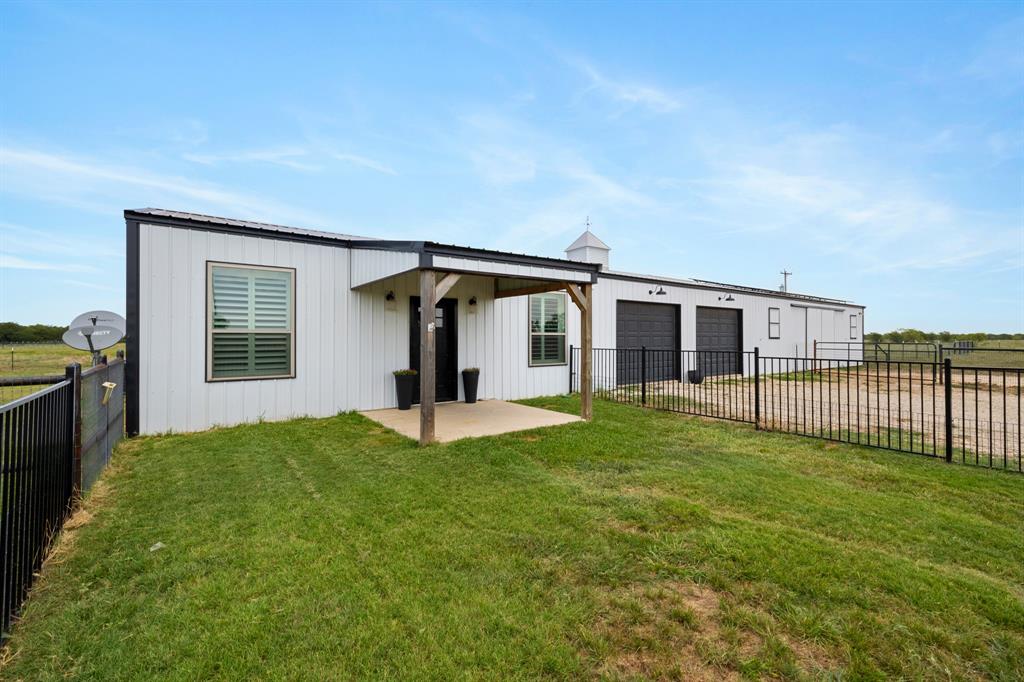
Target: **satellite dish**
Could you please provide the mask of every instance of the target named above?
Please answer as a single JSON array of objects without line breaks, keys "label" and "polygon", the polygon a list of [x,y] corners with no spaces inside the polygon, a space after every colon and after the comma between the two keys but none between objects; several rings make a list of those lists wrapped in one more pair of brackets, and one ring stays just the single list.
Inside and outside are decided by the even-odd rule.
[{"label": "satellite dish", "polygon": [[122,331],[112,326],[98,325],[86,325],[69,328],[63,335],[62,339],[65,344],[77,349],[86,351],[97,352],[115,345],[125,336]]},{"label": "satellite dish", "polygon": [[126,332],[126,324],[125,319],[116,313],[110,311],[100,310],[94,310],[78,315],[68,327],[73,328],[92,326],[112,327],[118,330],[123,337]]}]

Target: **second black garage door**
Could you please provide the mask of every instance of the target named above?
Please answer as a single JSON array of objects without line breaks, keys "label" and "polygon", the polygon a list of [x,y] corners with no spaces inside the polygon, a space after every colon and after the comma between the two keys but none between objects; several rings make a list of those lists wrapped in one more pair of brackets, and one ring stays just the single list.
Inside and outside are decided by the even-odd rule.
[{"label": "second black garage door", "polygon": [[[647,380],[652,381],[679,379],[679,358],[680,310],[678,305],[628,301],[621,301],[617,302],[616,343],[619,350],[617,354],[617,374],[619,383],[635,383],[639,381],[641,368],[640,348],[647,348]],[[631,352],[624,352],[620,349],[635,349]]]},{"label": "second black garage door", "polygon": [[741,373],[742,362],[741,310],[711,307],[696,307],[696,347],[700,367],[706,376]]}]

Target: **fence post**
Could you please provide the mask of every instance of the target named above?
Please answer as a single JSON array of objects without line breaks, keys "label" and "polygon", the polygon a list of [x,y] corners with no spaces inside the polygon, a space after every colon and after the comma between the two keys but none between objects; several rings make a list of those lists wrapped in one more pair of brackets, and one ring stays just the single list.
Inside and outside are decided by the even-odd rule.
[{"label": "fence post", "polygon": [[641,346],[641,401],[642,405],[647,405],[647,357],[646,346]]},{"label": "fence post", "polygon": [[759,359],[760,361],[759,347],[754,347],[754,416],[755,430],[760,430],[760,394]]},{"label": "fence post", "polygon": [[68,409],[70,418],[71,436],[71,452],[69,453],[71,461],[71,496],[73,500],[80,497],[82,480],[81,453],[81,364],[73,363],[66,367],[65,375],[66,379],[71,382],[69,405]]},{"label": "fence post", "polygon": [[952,364],[950,358],[944,358],[943,363],[944,387],[945,417],[945,458],[947,462],[952,462],[953,452],[953,427],[952,404]]},{"label": "fence post", "polygon": [[574,346],[570,343],[569,350],[569,360],[568,364],[569,382],[569,389],[568,393],[571,395],[573,392],[573,387],[574,383],[573,378],[573,366]]}]

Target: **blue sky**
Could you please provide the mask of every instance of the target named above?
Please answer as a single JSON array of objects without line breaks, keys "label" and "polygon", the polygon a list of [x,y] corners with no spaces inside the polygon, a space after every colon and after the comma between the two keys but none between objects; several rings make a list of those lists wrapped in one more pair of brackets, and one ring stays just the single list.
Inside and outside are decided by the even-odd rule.
[{"label": "blue sky", "polygon": [[613,269],[776,287],[783,268],[793,271],[791,290],[856,300],[868,306],[867,329],[1024,331],[1024,12],[1020,3],[906,4],[720,4],[360,5],[3,3],[0,17],[0,319],[64,324],[85,308],[124,309],[124,207],[157,206],[389,238],[415,238],[556,256],[580,233],[589,214],[595,232],[611,246]]}]

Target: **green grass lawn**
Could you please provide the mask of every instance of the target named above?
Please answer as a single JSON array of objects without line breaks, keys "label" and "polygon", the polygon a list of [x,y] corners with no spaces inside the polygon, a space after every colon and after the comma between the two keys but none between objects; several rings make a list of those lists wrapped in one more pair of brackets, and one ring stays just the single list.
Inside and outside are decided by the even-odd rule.
[{"label": "green grass lawn", "polygon": [[[78,351],[61,343],[52,344],[16,344],[0,345],[0,376],[63,375],[67,365],[77,361],[85,369],[91,365],[90,354],[86,351]],[[28,386],[10,387],[0,386],[0,405],[38,390],[44,386]],[[118,350],[124,350],[125,344],[121,343],[103,351],[110,359],[114,358]]]},{"label": "green grass lawn", "polygon": [[[10,642],[2,677],[9,679],[423,679],[645,678],[1022,679],[1024,670],[1024,477],[869,450],[597,401],[593,422],[423,448],[355,414],[141,439],[126,442],[45,569]],[[577,400],[558,396],[527,403],[574,413]]]}]

